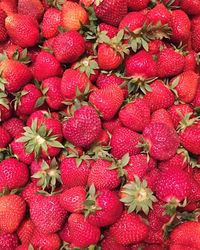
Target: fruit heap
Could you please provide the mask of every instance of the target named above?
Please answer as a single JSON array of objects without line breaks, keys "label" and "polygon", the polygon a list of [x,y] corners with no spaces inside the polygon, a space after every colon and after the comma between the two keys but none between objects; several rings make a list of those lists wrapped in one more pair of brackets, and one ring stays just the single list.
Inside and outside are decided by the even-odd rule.
[{"label": "fruit heap", "polygon": [[196,0],[82,0],[78,1],[56,0],[0,0],[0,246],[0,250],[76,250],[80,249],[97,250],[200,250],[200,84],[199,80],[200,24],[200,1]]}]

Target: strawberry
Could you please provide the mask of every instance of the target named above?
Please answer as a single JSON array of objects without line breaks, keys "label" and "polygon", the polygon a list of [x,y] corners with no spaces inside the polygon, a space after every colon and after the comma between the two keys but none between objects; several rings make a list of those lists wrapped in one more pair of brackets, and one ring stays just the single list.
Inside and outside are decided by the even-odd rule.
[{"label": "strawberry", "polygon": [[6,40],[7,36],[7,31],[5,27],[5,22],[6,14],[1,8],[0,10],[0,42],[4,42]]},{"label": "strawberry", "polygon": [[26,84],[32,79],[32,75],[31,72],[27,66],[18,61],[13,60],[9,59],[6,59],[1,62],[1,75],[2,79],[0,83],[0,89],[4,90],[4,87],[9,93],[18,91],[18,90]]},{"label": "strawberry", "polygon": [[64,225],[64,226],[60,232],[59,230],[59,236],[61,239],[62,240],[69,243],[72,243],[71,236],[68,223],[66,222]]},{"label": "strawberry", "polygon": [[197,64],[196,60],[196,56],[197,56],[195,51],[191,50],[185,57],[185,62],[184,71],[188,71],[190,70],[195,71],[196,67],[196,62]]},{"label": "strawberry", "polygon": [[69,118],[66,122],[63,123],[63,134],[65,138],[76,146],[84,147],[88,146],[97,139],[98,136],[101,131],[101,122],[99,117],[95,109],[90,106],[83,106],[81,107],[75,111],[73,117]]},{"label": "strawberry", "polygon": [[197,89],[194,100],[193,101],[193,106],[196,107],[200,106],[200,84],[198,84]]},{"label": "strawberry", "polygon": [[191,32],[191,36],[192,48],[195,52],[199,52],[200,50],[200,36],[198,32],[200,25],[200,23],[196,23],[198,24],[192,26]]},{"label": "strawberry", "polygon": [[8,132],[12,137],[13,138],[14,138],[22,133],[23,131],[24,124],[23,123],[20,119],[16,118],[14,118],[14,117],[4,122],[2,125]]},{"label": "strawberry", "polygon": [[166,110],[162,108],[163,109],[159,109],[153,112],[151,118],[151,123],[164,123],[168,126],[172,128],[174,128],[174,125],[170,116],[168,112],[166,111],[168,110]]},{"label": "strawberry", "polygon": [[111,152],[114,157],[118,159],[123,158],[121,157],[127,153],[129,153],[130,156],[133,155],[139,154],[141,150],[138,146],[138,144],[142,138],[141,135],[127,128],[117,128],[119,129],[115,129],[111,139],[110,146],[111,144]]},{"label": "strawberry", "polygon": [[80,162],[76,161],[76,158],[65,158],[61,163],[60,168],[61,174],[61,178],[63,185],[64,188],[69,189],[78,186],[86,186],[88,178],[88,176],[90,172],[90,163],[87,161],[82,161],[81,164],[77,164]]},{"label": "strawberry", "polygon": [[34,76],[36,80],[41,81],[51,77],[57,76],[61,75],[61,71],[62,72],[60,64],[55,57],[51,54],[47,52],[43,51],[41,51],[37,56],[36,60],[34,64]]},{"label": "strawberry", "polygon": [[15,189],[23,187],[27,183],[29,178],[29,174],[27,166],[23,163],[13,158],[9,158],[11,159],[6,159],[2,161],[1,160],[0,167],[0,189],[3,190],[6,186],[10,189]]},{"label": "strawberry", "polygon": [[37,21],[30,16],[26,15],[18,14],[12,14],[8,16],[7,16],[5,20],[5,26],[7,30],[8,34],[14,43],[24,48],[29,47],[36,45],[39,41],[40,36],[39,35],[39,29]]},{"label": "strawberry", "polygon": [[74,3],[70,1],[66,1],[63,5],[62,9],[61,20],[62,25],[65,29],[70,30],[79,30],[81,27],[81,25],[84,25],[88,23],[88,17],[87,13],[84,8],[77,3]]},{"label": "strawberry", "polygon": [[23,191],[22,191],[21,195],[27,203],[29,205],[32,199],[36,199],[34,198],[37,197],[37,193],[40,189],[41,191],[41,187],[36,185],[36,183],[30,182],[32,183],[27,184]]},{"label": "strawberry", "polygon": [[31,242],[31,243],[35,250],[36,249],[52,250],[56,250],[60,249],[61,243],[60,239],[58,235],[59,234],[50,234],[46,235],[39,233],[41,232],[35,231],[32,237]]},{"label": "strawberry", "polygon": [[88,184],[90,187],[93,183],[94,184],[96,188],[101,190],[104,189],[108,189],[110,190],[115,188],[119,186],[120,182],[121,182],[119,176],[118,178],[118,173],[116,169],[111,169],[113,163],[110,161],[102,159],[98,159],[93,165],[92,163],[92,167],[88,177]]},{"label": "strawberry", "polygon": [[33,113],[37,108],[37,104],[39,100],[40,99],[42,98],[42,94],[40,90],[33,84],[27,84],[22,90],[16,94],[16,98],[15,107],[17,109],[17,113],[20,114],[29,115]]},{"label": "strawberry", "polygon": [[110,232],[111,234],[119,244],[126,245],[139,243],[140,242],[146,238],[148,233],[148,226],[145,224],[140,216],[133,212],[129,214],[128,214],[125,210],[119,220],[110,227]]},{"label": "strawberry", "polygon": [[116,242],[114,237],[111,235],[109,231],[105,231],[103,241],[102,239],[101,246],[102,250],[111,250],[115,249],[120,250],[130,250],[130,248],[128,248]]},{"label": "strawberry", "polygon": [[30,16],[38,20],[40,20],[42,16],[44,11],[44,7],[41,2],[40,0],[30,0],[32,1],[26,0],[18,0],[18,14],[27,15],[25,16]]},{"label": "strawberry", "polygon": [[200,4],[199,2],[195,0],[191,1],[187,0],[183,0],[180,2],[181,8],[181,9],[187,13],[189,15],[200,15]]},{"label": "strawberry", "polygon": [[[183,249],[184,246],[184,249],[197,249],[200,247],[200,240],[199,236],[200,226],[199,222],[193,221],[187,221],[189,222],[184,222],[184,223],[177,226],[172,232],[170,236],[170,243],[179,245],[179,248],[171,247],[170,245],[170,250],[172,250]],[[184,238],[183,236],[184,234]]]},{"label": "strawberry", "polygon": [[9,98],[8,98],[6,93],[2,92],[0,92],[0,121],[2,121],[6,120],[10,118],[12,114],[12,109],[10,105]]},{"label": "strawberry", "polygon": [[0,215],[0,226],[1,232],[13,233],[17,229],[21,222],[25,214],[26,206],[25,202],[20,196],[13,194],[7,194],[9,195],[1,196],[0,199],[0,204],[1,208]]},{"label": "strawberry", "polygon": [[94,4],[94,10],[97,17],[102,21],[109,24],[114,26],[118,26],[123,17],[127,14],[127,2],[122,0],[114,0],[110,1],[108,0],[105,0],[101,1],[95,1]]},{"label": "strawberry", "polygon": [[46,92],[45,95],[46,98],[45,99],[48,105],[51,109],[58,110],[62,109],[64,105],[62,104],[63,100],[63,98],[61,92],[61,86],[60,88],[61,82],[61,78],[55,77],[51,77],[47,79],[46,79],[43,81],[41,86],[43,92]]},{"label": "strawberry", "polygon": [[178,148],[180,141],[178,136],[174,128],[168,127],[166,124],[162,123],[151,123],[144,129],[143,134],[144,140],[146,141],[147,145],[146,144],[148,153],[149,152],[150,156],[157,160],[167,160],[174,156]]},{"label": "strawberry", "polygon": [[164,170],[168,170],[177,168],[182,170],[186,168],[188,165],[187,161],[185,159],[185,155],[181,153],[178,153],[173,156],[173,157],[168,160],[159,162],[159,166],[158,164],[159,169],[163,171]]},{"label": "strawberry", "polygon": [[111,25],[104,23],[100,23],[98,27],[99,27],[99,31],[102,32],[102,31],[106,32],[106,36],[109,36],[107,37],[112,38],[116,36],[118,32],[118,29],[115,27]]},{"label": "strawberry", "polygon": [[85,189],[81,186],[77,186],[66,190],[60,195],[60,203],[63,208],[72,213],[77,213],[82,212],[82,211],[84,208],[83,204],[86,198],[86,194]]},{"label": "strawberry", "polygon": [[74,30],[62,33],[55,37],[53,45],[53,50],[56,58],[59,62],[64,63],[72,63],[78,60],[85,50],[85,42],[82,36],[79,32],[75,31],[72,31]]},{"label": "strawberry", "polygon": [[0,126],[0,149],[5,148],[9,145],[8,144],[12,141],[12,139],[10,135],[7,131],[3,126]]},{"label": "strawberry", "polygon": [[134,102],[129,103],[122,108],[119,113],[119,118],[123,125],[128,128],[134,131],[141,132],[142,132],[145,127],[147,126],[150,121],[150,110],[146,103],[143,99],[137,98],[133,101]]},{"label": "strawberry", "polygon": [[18,244],[18,238],[16,234],[4,233],[1,232],[0,235],[0,247],[1,249],[12,250],[17,248]]},{"label": "strawberry", "polygon": [[137,11],[145,9],[148,5],[149,4],[149,0],[138,0],[132,1],[134,0],[128,0],[128,8],[132,11]]},{"label": "strawberry", "polygon": [[33,223],[31,219],[27,219],[23,221],[17,231],[17,234],[20,240],[20,241],[23,245],[27,245],[27,246],[29,245],[33,234],[35,229],[35,225]]},{"label": "strawberry", "polygon": [[15,0],[10,0],[9,2],[6,0],[2,0],[0,4],[0,8],[4,10],[7,15],[11,14],[12,13],[17,13],[17,1]]},{"label": "strawberry", "polygon": [[61,11],[55,8],[50,8],[46,10],[43,16],[43,19],[41,23],[41,30],[44,37],[48,39],[54,37],[59,34],[59,32],[58,28],[61,24]]},{"label": "strawberry", "polygon": [[[84,215],[74,213],[70,215],[68,219],[69,227],[70,232],[73,244],[77,247],[82,248],[84,248],[97,243],[100,237],[100,230],[98,227],[91,225],[86,219],[85,221]],[[76,236],[78,235],[79,237]]]},{"label": "strawberry", "polygon": [[104,129],[106,130],[111,134],[113,134],[114,130],[118,128],[122,127],[122,125],[119,119],[118,118],[114,118],[108,121],[104,121],[102,124]]},{"label": "strawberry", "polygon": [[143,26],[145,22],[146,18],[144,14],[140,12],[129,12],[121,21],[119,25],[119,29],[125,29],[126,27],[131,31],[135,31]]},{"label": "strawberry", "polygon": [[[171,14],[171,18],[169,24],[172,29],[172,33],[171,37],[170,37],[173,42],[178,44],[181,42],[187,42],[187,41],[189,38],[190,34],[190,30],[191,26],[189,18],[186,13],[182,10],[173,10]],[[182,27],[180,30],[179,27]]]},{"label": "strawberry", "polygon": [[162,78],[165,77],[169,77],[174,76],[182,72],[184,68],[185,62],[185,60],[183,56],[177,52],[172,48],[164,48],[163,51],[162,49],[158,55],[157,64],[159,70],[158,71],[158,76]]},{"label": "strawberry", "polygon": [[159,22],[161,22],[162,25],[167,24],[168,24],[171,17],[171,15],[170,11],[166,8],[164,4],[160,3],[162,4],[158,4],[153,8],[149,10],[146,17],[148,21],[148,23],[157,24]]},{"label": "strawberry", "polygon": [[164,109],[168,108],[173,105],[175,98],[173,94],[162,81],[158,80],[154,80],[150,85],[152,91],[147,91],[144,97],[144,100],[148,105],[150,108],[151,112],[153,112],[159,109],[164,108]]},{"label": "strawberry", "polygon": [[95,106],[98,111],[102,114],[104,120],[111,120],[115,115],[119,109],[123,101],[123,92],[119,86],[115,85],[111,85],[106,88],[102,89],[97,89],[97,90],[90,94],[89,99],[90,103]]},{"label": "strawberry", "polygon": [[161,171],[157,168],[154,168],[152,169],[148,172],[147,172],[143,178],[147,181],[148,187],[154,192],[155,192],[157,180],[159,179]]}]

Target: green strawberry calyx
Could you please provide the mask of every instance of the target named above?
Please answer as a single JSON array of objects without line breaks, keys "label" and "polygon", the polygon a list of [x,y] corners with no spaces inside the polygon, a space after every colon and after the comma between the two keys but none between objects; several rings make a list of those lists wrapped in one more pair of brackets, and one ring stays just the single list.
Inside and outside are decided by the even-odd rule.
[{"label": "green strawberry calyx", "polygon": [[97,61],[94,59],[97,57],[91,56],[84,58],[79,62],[78,62],[74,65],[74,69],[79,69],[81,73],[85,73],[86,74],[88,78],[93,74],[93,75],[95,74],[95,70],[99,69],[99,67]]},{"label": "green strawberry calyx", "polygon": [[6,93],[2,92],[0,92],[0,105],[1,105],[7,109],[9,109],[9,101],[8,101]]},{"label": "green strawberry calyx", "polygon": [[178,128],[177,126],[177,131],[180,132],[184,132],[186,128],[191,126],[195,124],[200,121],[200,116],[194,117],[190,117],[193,116],[193,113],[188,113],[183,116],[179,111],[177,111],[182,119],[179,123]]}]

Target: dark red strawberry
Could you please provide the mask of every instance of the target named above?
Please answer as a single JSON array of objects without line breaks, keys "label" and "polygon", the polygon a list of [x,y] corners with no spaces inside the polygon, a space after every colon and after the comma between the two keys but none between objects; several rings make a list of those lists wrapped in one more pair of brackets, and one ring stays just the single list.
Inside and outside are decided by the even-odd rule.
[{"label": "dark red strawberry", "polygon": [[0,10],[0,42],[4,42],[6,40],[7,36],[7,31],[5,27],[5,22],[6,14],[1,8]]},{"label": "dark red strawberry", "polygon": [[119,30],[115,27],[111,25],[104,23],[100,23],[98,27],[99,27],[99,30],[100,32],[105,31],[107,36],[110,38],[112,38],[117,35],[118,31]]},{"label": "dark red strawberry", "polygon": [[5,233],[1,232],[0,235],[0,249],[12,250],[17,248],[17,247],[19,243],[18,238],[16,234]]},{"label": "dark red strawberry", "polygon": [[116,242],[115,238],[111,235],[109,231],[106,231],[104,234],[104,238],[101,243],[102,250],[111,250],[115,249],[120,250],[130,250],[130,248],[128,248]]},{"label": "dark red strawberry", "polygon": [[61,239],[62,240],[69,243],[72,243],[71,236],[68,223],[67,221],[64,225],[64,226],[60,232],[59,230],[59,235]]},{"label": "dark red strawberry", "polygon": [[177,168],[182,170],[186,168],[188,166],[188,162],[186,161],[185,156],[183,153],[178,153],[174,155],[171,159],[164,161],[159,162],[158,166],[160,170],[165,171],[163,170],[168,170]]},{"label": "dark red strawberry", "polygon": [[17,234],[20,240],[20,241],[23,245],[27,245],[27,246],[29,245],[33,234],[35,229],[35,226],[31,219],[25,219],[21,224],[17,231]]},{"label": "dark red strawberry", "polygon": [[0,149],[5,148],[6,148],[11,141],[12,141],[12,137],[11,136],[6,129],[2,126],[0,126]]},{"label": "dark red strawberry", "polygon": [[111,134],[113,133],[115,129],[122,127],[123,127],[122,123],[120,122],[119,118],[114,118],[108,121],[104,121],[103,124],[102,123],[104,129],[105,129]]},{"label": "dark red strawberry", "polygon": [[149,0],[138,0],[132,1],[134,0],[128,0],[128,8],[133,11],[133,10],[136,11],[142,10],[146,8],[148,6],[149,2]]}]

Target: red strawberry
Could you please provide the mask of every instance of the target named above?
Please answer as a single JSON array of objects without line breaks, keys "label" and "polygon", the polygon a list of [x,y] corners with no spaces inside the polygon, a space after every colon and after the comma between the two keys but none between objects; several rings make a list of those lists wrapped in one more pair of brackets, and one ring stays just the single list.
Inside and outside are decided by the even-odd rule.
[{"label": "red strawberry", "polygon": [[198,84],[197,90],[195,96],[195,97],[193,101],[193,106],[196,107],[200,106],[200,84]]},{"label": "red strawberry", "polygon": [[174,155],[171,159],[164,161],[159,162],[159,166],[158,164],[159,169],[164,171],[165,170],[169,170],[177,168],[182,170],[186,168],[188,165],[187,160],[186,162],[184,154],[180,153],[178,153]]},{"label": "red strawberry", "polygon": [[13,233],[17,229],[21,222],[25,214],[26,206],[25,202],[20,196],[13,194],[10,194],[0,197],[0,204],[1,208],[0,215],[0,228],[1,232]]},{"label": "red strawberry", "polygon": [[111,139],[110,146],[111,144],[111,152],[114,157],[118,159],[121,159],[124,154],[129,153],[130,156],[133,155],[139,154],[141,150],[138,146],[138,144],[141,140],[141,135],[127,128],[117,128],[119,129],[115,129]]},{"label": "red strawberry", "polygon": [[129,12],[121,21],[119,25],[119,29],[123,29],[127,27],[130,31],[135,31],[143,26],[145,22],[146,18],[144,14],[140,12]]},{"label": "red strawberry", "polygon": [[71,236],[68,223],[66,222],[64,226],[60,232],[59,231],[59,235],[61,239],[62,240],[66,242],[71,243],[72,242],[71,237]]},{"label": "red strawberry", "polygon": [[90,103],[92,103],[102,115],[105,121],[106,120],[111,120],[115,115],[119,109],[123,101],[123,92],[119,86],[115,85],[111,85],[106,88],[102,89],[98,89],[92,93],[90,94],[89,99]]},{"label": "red strawberry", "polygon": [[50,234],[54,233],[58,231],[62,228],[63,223],[65,219],[66,213],[65,209],[62,208],[59,202],[59,195],[51,195],[47,196],[41,195],[40,194],[35,197],[36,198],[31,200],[30,205],[30,217],[36,227],[37,230],[42,234]]},{"label": "red strawberry", "polygon": [[147,237],[148,233],[148,226],[145,224],[140,216],[133,212],[129,214],[125,211],[122,215],[119,220],[110,227],[110,232],[111,234],[119,244],[125,245],[134,244],[138,243],[142,241]]},{"label": "red strawberry", "polygon": [[66,190],[60,195],[60,203],[63,208],[72,213],[77,213],[82,212],[82,211],[84,208],[83,204],[86,198],[86,193],[85,189],[81,186],[77,186]]},{"label": "red strawberry", "polygon": [[164,108],[164,109],[168,108],[173,105],[175,98],[172,92],[167,88],[163,82],[159,80],[156,80],[150,84],[152,91],[147,91],[144,97],[144,100],[148,105],[150,108],[151,112],[153,112],[159,109]]},{"label": "red strawberry", "polygon": [[195,71],[196,67],[196,56],[197,56],[195,51],[191,50],[185,57],[185,62],[184,71],[188,71],[190,70]]},{"label": "red strawberry", "polygon": [[200,3],[198,1],[194,0],[191,1],[187,0],[183,0],[180,2],[181,8],[182,10],[183,8],[183,12],[184,11],[189,15],[200,15]]},{"label": "red strawberry", "polygon": [[104,233],[104,237],[101,243],[101,246],[102,250],[111,250],[115,249],[120,250],[130,250],[130,248],[128,248],[116,242],[114,237],[111,235],[109,231],[107,231]]},{"label": "red strawberry", "polygon": [[61,11],[55,8],[50,8],[48,9],[47,9],[43,16],[43,19],[41,23],[41,28],[43,36],[48,39],[49,38],[55,37],[59,32],[58,28],[61,24]]},{"label": "red strawberry", "polygon": [[115,27],[111,25],[104,23],[100,23],[98,27],[99,27],[99,31],[102,32],[102,31],[106,31],[106,35],[110,38],[112,38],[116,36],[118,32],[118,29]]},{"label": "red strawberry", "polygon": [[16,234],[5,233],[1,232],[0,235],[0,249],[12,250],[17,248],[18,244],[18,238]]},{"label": "red strawberry", "polygon": [[4,89],[5,88],[9,93],[17,91],[31,80],[32,76],[31,72],[27,66],[18,61],[7,59],[6,59],[1,62],[1,77],[3,78],[0,84],[1,89]]},{"label": "red strawberry", "polygon": [[114,0],[110,1],[108,0],[104,0],[99,3],[98,1],[95,1],[94,6],[94,10],[97,17],[102,21],[109,24],[114,26],[118,26],[123,17],[127,14],[127,2],[122,0]]},{"label": "red strawberry", "polygon": [[23,123],[20,119],[16,118],[12,117],[14,118],[12,118],[4,122],[2,125],[8,132],[13,138],[14,138],[21,134],[23,131],[24,124]]},{"label": "red strawberry", "polygon": [[36,45],[39,41],[40,36],[39,35],[39,29],[37,21],[31,17],[27,15],[17,14],[13,14],[8,16],[5,20],[5,26],[7,30],[8,34],[14,43],[24,48],[29,47]]},{"label": "red strawberry", "polygon": [[93,164],[89,174],[88,180],[88,184],[90,187],[93,183],[97,189],[108,189],[110,190],[115,188],[119,186],[120,182],[121,182],[119,176],[118,178],[118,174],[117,169],[110,169],[112,166],[112,162],[107,160],[99,159]]},{"label": "red strawberry", "polygon": [[149,0],[138,0],[132,1],[134,0],[128,0],[128,8],[133,11],[133,10],[136,11],[142,10],[146,8],[148,6],[149,2]]},{"label": "red strawberry", "polygon": [[6,0],[2,0],[0,4],[0,8],[2,8],[6,13],[8,15],[12,13],[17,13],[17,1],[15,0],[10,0],[9,2]]},{"label": "red strawberry", "polygon": [[[97,227],[92,225],[87,221],[85,220],[84,215],[74,213],[69,216],[68,220],[71,237],[73,244],[77,247],[84,248],[89,246],[98,242],[100,237],[100,229]],[[78,238],[77,236],[78,234]]]},{"label": "red strawberry", "polygon": [[196,23],[198,24],[193,25],[191,31],[191,36],[192,48],[195,52],[199,52],[200,50],[200,36],[198,30],[199,32],[200,23]]},{"label": "red strawberry", "polygon": [[60,168],[61,174],[61,178],[63,185],[63,187],[68,189],[73,187],[80,186],[86,186],[88,178],[88,176],[90,172],[90,163],[88,162],[82,161],[80,165],[76,164],[79,162],[76,162],[76,158],[65,158],[61,163]]},{"label": "red strawberry", "polygon": [[61,75],[61,71],[62,72],[60,64],[55,57],[51,54],[47,52],[43,51],[40,51],[38,55],[34,64],[34,78],[35,76],[36,80],[41,81],[51,77],[57,76]]},{"label": "red strawberry", "polygon": [[59,62],[64,63],[72,63],[78,60],[85,50],[85,42],[83,38],[79,32],[75,31],[67,31],[69,32],[62,33],[55,37],[53,45],[53,50],[56,58]]},{"label": "red strawberry", "polygon": [[0,10],[0,42],[4,42],[6,40],[7,36],[7,31],[5,27],[5,22],[6,14],[1,8]]},{"label": "red strawberry", "polygon": [[149,152],[150,156],[157,160],[167,160],[174,156],[180,143],[179,138],[176,132],[173,128],[169,127],[163,123],[151,123],[144,129],[143,134],[144,140],[146,141],[147,145],[147,151]]},{"label": "red strawberry", "polygon": [[17,234],[20,240],[20,241],[23,245],[27,245],[27,247],[30,243],[32,236],[34,232],[35,226],[32,221],[31,219],[27,219],[23,221],[17,231]]},{"label": "red strawberry", "polygon": [[0,126],[0,149],[2,148],[6,148],[8,145],[12,140],[11,136],[10,135],[7,131],[3,126]]},{"label": "red strawberry", "polygon": [[1,92],[0,93],[0,121],[2,121],[6,120],[11,117],[12,113],[12,111],[9,100],[6,94],[7,93]]},{"label": "red strawberry", "polygon": [[60,248],[61,244],[60,238],[59,238],[58,234],[50,234],[46,235],[39,233],[41,232],[35,231],[31,240],[31,243],[35,250],[36,249],[53,250],[58,250]]},{"label": "red strawberry", "polygon": [[30,16],[37,19],[38,21],[41,18],[44,11],[44,7],[41,2],[40,0],[18,0],[18,14],[20,14]]},{"label": "red strawberry", "polygon": [[6,186],[10,189],[15,189],[23,187],[27,183],[29,178],[29,174],[27,166],[24,163],[20,162],[13,158],[9,158],[11,159],[6,159],[0,162],[0,189],[3,190]]},{"label": "red strawberry", "polygon": [[163,109],[159,109],[155,111],[152,114],[151,119],[151,123],[164,123],[168,126],[172,128],[174,128],[174,125],[170,116],[168,112],[166,111],[168,110]]},{"label": "red strawberry", "polygon": [[120,110],[119,114],[119,118],[123,125],[128,128],[134,131],[141,132],[142,132],[145,127],[147,126],[150,121],[150,110],[146,103],[143,99],[137,98],[133,101],[134,102],[129,103]]},{"label": "red strawberry", "polygon": [[108,121],[104,121],[102,125],[103,125],[103,128],[109,132],[111,134],[113,133],[115,129],[122,127],[122,125],[119,119],[118,118],[114,118]]},{"label": "red strawberry", "polygon": [[63,125],[63,134],[65,138],[76,146],[84,147],[88,146],[97,139],[99,134],[101,131],[101,122],[99,117],[95,109],[90,106],[82,106],[81,108],[77,109],[74,113],[73,117],[69,118],[68,121],[64,122]]},{"label": "red strawberry", "polygon": [[21,195],[28,204],[30,204],[30,203],[33,198],[34,200],[37,195],[37,191],[41,190],[41,187],[36,185],[37,184],[32,182],[28,184],[27,184],[23,191],[22,191]]},{"label": "red strawberry", "polygon": [[161,22],[162,25],[167,24],[168,24],[171,17],[171,15],[170,11],[166,8],[164,4],[160,3],[162,4],[158,4],[153,8],[149,10],[146,17],[148,21],[148,23],[157,24],[159,22]]},{"label": "red strawberry", "polygon": [[149,171],[149,172],[145,174],[144,178],[147,182],[148,183],[148,187],[154,192],[155,192],[157,180],[158,180],[160,176],[160,172],[162,172],[157,168],[153,168],[153,169]]}]

